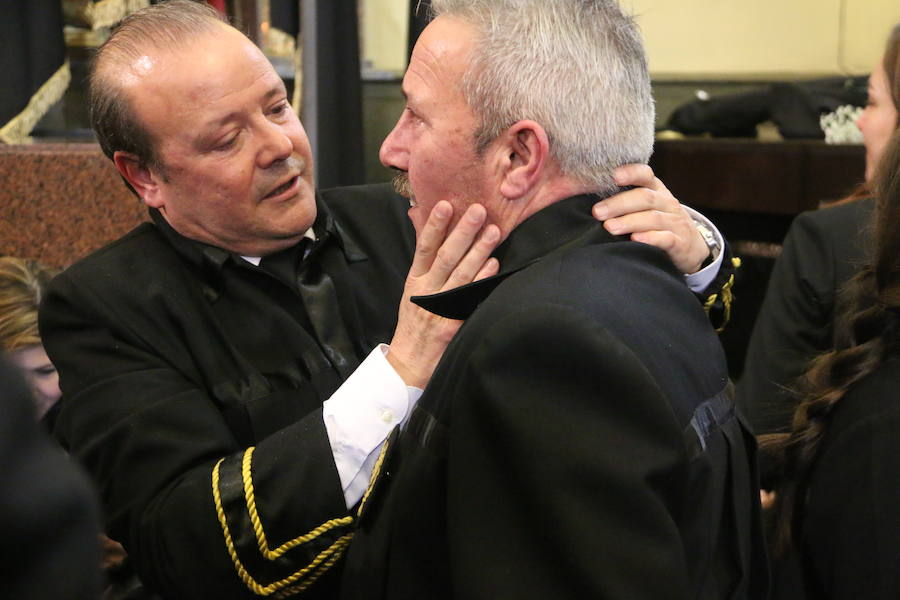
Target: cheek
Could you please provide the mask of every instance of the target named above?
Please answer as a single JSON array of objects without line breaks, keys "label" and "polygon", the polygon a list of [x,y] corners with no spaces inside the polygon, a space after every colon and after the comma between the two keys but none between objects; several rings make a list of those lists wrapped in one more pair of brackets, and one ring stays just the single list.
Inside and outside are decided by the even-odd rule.
[{"label": "cheek", "polygon": [[896,121],[897,113],[889,107],[884,107],[871,117],[868,127],[874,136],[880,139],[888,139],[896,127]]},{"label": "cheek", "polygon": [[240,203],[242,199],[252,196],[254,191],[253,170],[230,163],[220,166],[197,180],[197,194],[209,199],[212,209],[217,210],[236,203]]},{"label": "cheek", "polygon": [[58,398],[61,394],[58,383],[58,377],[55,373],[51,375],[38,375],[36,387],[40,391],[42,395],[48,398],[54,399]]}]

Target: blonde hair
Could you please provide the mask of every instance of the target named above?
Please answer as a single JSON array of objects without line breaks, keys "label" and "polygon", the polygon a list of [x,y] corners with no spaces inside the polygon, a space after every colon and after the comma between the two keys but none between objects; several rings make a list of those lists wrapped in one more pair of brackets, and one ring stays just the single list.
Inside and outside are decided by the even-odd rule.
[{"label": "blonde hair", "polygon": [[0,349],[10,352],[41,342],[37,320],[38,308],[45,289],[55,272],[35,261],[11,257],[0,257]]}]

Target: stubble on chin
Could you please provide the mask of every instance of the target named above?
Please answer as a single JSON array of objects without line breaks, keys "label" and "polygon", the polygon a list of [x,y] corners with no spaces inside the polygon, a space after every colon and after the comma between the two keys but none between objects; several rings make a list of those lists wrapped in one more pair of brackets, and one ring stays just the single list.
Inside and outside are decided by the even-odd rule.
[{"label": "stubble on chin", "polygon": [[408,173],[404,172],[400,172],[394,176],[392,182],[394,190],[400,195],[408,199],[411,206],[415,206],[415,198],[411,186]]}]

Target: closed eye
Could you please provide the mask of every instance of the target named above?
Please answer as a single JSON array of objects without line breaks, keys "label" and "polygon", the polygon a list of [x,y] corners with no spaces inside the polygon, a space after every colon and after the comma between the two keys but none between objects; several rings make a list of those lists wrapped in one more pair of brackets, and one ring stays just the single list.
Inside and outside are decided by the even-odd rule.
[{"label": "closed eye", "polygon": [[237,140],[237,134],[224,142],[218,145],[214,149],[217,151],[225,151],[229,149],[234,146],[234,145]]}]

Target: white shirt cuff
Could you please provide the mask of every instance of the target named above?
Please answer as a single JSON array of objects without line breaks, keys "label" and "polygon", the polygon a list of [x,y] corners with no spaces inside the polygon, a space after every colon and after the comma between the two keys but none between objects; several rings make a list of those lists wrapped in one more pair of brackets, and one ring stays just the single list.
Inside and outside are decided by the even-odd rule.
[{"label": "white shirt cuff", "polygon": [[712,222],[699,212],[689,207],[684,206],[692,220],[703,224],[713,232],[719,251],[717,255],[710,265],[693,274],[684,275],[687,286],[694,292],[699,293],[705,290],[716,277],[722,264],[725,244],[723,236]]},{"label": "white shirt cuff", "polygon": [[385,356],[389,346],[382,344],[376,347],[335,393],[323,405],[323,418],[348,508],[359,502],[368,486],[373,468],[383,444],[394,427],[404,424],[423,391],[414,387],[408,387],[390,365]]}]

